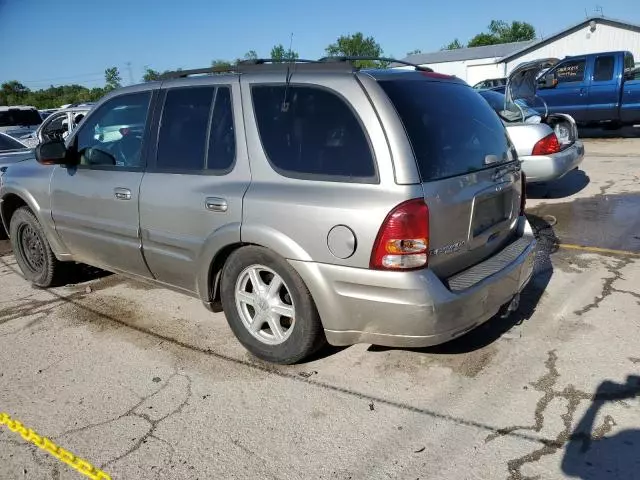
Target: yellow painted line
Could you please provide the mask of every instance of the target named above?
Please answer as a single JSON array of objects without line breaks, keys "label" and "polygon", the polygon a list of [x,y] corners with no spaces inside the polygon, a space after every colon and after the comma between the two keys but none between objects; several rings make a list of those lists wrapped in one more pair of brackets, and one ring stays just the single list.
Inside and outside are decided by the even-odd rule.
[{"label": "yellow painted line", "polygon": [[604,248],[599,247],[585,246],[574,244],[570,244],[560,243],[558,248],[563,248],[568,249],[577,250],[594,253],[610,254],[617,255],[636,257],[640,258],[640,253],[623,250]]},{"label": "yellow painted line", "polygon": [[93,466],[89,462],[54,444],[50,439],[40,436],[31,429],[25,427],[21,422],[14,420],[6,413],[0,413],[0,425],[4,424],[12,431],[20,434],[24,440],[34,444],[39,448],[47,452],[64,463],[70,466],[82,474],[93,480],[112,480],[109,475]]}]

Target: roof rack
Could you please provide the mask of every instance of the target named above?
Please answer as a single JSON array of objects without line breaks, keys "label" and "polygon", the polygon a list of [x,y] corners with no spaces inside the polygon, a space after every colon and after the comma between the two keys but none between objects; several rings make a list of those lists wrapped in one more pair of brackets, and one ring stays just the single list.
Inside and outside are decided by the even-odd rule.
[{"label": "roof rack", "polygon": [[306,71],[311,70],[354,70],[353,62],[360,61],[378,61],[392,63],[397,63],[402,65],[411,66],[420,71],[433,72],[431,68],[421,66],[417,64],[385,57],[363,56],[333,56],[331,57],[324,57],[318,60],[300,59],[296,59],[292,61],[289,59],[256,59],[239,61],[235,65],[225,66],[214,66],[205,68],[167,72],[159,76],[159,80],[164,80],[180,78],[185,78],[194,75],[201,75],[219,73],[241,73],[251,71],[265,71],[265,69],[276,69],[280,70],[286,67],[302,68]]},{"label": "roof rack", "polygon": [[393,58],[386,57],[368,56],[330,56],[328,57],[324,57],[319,60],[319,62],[345,62],[368,61],[377,61],[390,63],[395,63],[407,66],[411,66],[415,68],[415,70],[429,72],[433,72],[433,69],[426,67],[413,63],[402,60],[398,60]]}]

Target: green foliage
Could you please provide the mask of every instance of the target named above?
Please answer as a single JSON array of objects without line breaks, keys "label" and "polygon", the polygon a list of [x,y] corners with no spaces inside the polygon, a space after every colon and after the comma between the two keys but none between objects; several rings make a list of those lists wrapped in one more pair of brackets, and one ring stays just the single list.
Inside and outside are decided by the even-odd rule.
[{"label": "green foliage", "polygon": [[270,58],[274,60],[288,61],[292,61],[298,59],[299,57],[298,53],[290,49],[286,50],[282,44],[278,44],[273,47],[270,52]]},{"label": "green foliage", "polygon": [[117,67],[113,67],[105,69],[105,91],[109,92],[116,89],[121,87],[121,77],[119,71]]},{"label": "green foliage", "polygon": [[407,52],[406,56],[417,55],[417,54],[421,54],[423,52],[420,49],[417,49]]},{"label": "green foliage", "polygon": [[[325,50],[328,56],[356,56],[379,57],[383,55],[383,51],[381,47],[372,36],[366,37],[360,32],[350,35],[344,35],[339,37],[335,43],[329,45]],[[369,68],[384,67],[385,65],[375,61],[358,61],[354,63],[357,68]]]},{"label": "green foliage", "polygon": [[535,39],[535,28],[530,24],[526,22],[514,21],[510,24],[501,20],[492,20],[488,28],[489,32],[480,33],[471,39],[468,46],[471,47],[500,44],[531,40]]},{"label": "green foliage", "polygon": [[143,74],[142,81],[145,82],[155,81],[159,80],[161,74],[160,72],[150,68],[150,67],[146,66],[145,69],[145,73]]},{"label": "green foliage", "polygon": [[258,59],[258,55],[256,51],[254,50],[250,50],[244,55],[243,60],[254,60]]},{"label": "green foliage", "polygon": [[30,105],[40,109],[49,108],[57,108],[64,104],[77,103],[96,101],[102,97],[106,92],[103,88],[96,88],[90,89],[80,85],[66,85],[56,87],[52,86],[46,89],[35,90],[33,91],[25,87],[16,89],[15,86],[18,82],[13,81],[4,83],[0,87],[0,105]]},{"label": "green foliage", "polygon": [[464,46],[456,37],[456,39],[448,44],[441,49],[443,50],[451,50],[464,48]]}]

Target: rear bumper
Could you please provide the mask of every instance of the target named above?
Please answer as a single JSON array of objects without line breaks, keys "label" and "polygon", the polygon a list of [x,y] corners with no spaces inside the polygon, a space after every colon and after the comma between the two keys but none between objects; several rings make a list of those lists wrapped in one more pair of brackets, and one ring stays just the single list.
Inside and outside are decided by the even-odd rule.
[{"label": "rear bumper", "polygon": [[578,139],[572,146],[558,153],[546,156],[521,156],[522,168],[526,175],[527,183],[544,182],[558,179],[577,167],[582,161],[584,157],[584,143]]},{"label": "rear bumper", "polygon": [[511,245],[480,264],[448,280],[449,288],[429,269],[412,272],[389,272],[297,261],[289,261],[306,283],[318,308],[329,344],[346,345],[362,343],[401,347],[421,347],[443,343],[464,334],[492,317],[521,291],[532,277],[535,242],[530,226],[525,218],[520,218],[522,238],[515,242],[518,252]]}]

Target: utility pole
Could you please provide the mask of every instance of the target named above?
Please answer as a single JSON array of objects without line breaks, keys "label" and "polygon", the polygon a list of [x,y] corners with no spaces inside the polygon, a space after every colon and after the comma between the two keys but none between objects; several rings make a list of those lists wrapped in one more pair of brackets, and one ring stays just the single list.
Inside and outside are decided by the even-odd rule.
[{"label": "utility pole", "polygon": [[129,60],[126,64],[128,70],[129,78],[129,83],[131,86],[134,82],[131,65],[131,63]]}]

